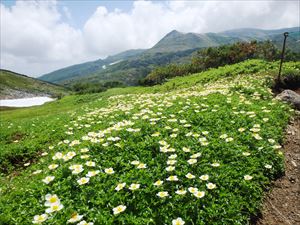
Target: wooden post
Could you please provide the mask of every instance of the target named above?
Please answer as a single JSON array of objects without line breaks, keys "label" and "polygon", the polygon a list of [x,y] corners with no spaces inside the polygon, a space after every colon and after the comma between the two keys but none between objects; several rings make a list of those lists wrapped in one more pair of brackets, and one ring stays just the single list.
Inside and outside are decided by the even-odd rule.
[{"label": "wooden post", "polygon": [[279,71],[277,79],[278,82],[281,83],[281,74],[282,66],[284,58],[285,49],[286,41],[287,38],[289,33],[287,32],[285,32],[284,35],[284,39],[282,51],[281,55],[281,59],[280,64]]}]

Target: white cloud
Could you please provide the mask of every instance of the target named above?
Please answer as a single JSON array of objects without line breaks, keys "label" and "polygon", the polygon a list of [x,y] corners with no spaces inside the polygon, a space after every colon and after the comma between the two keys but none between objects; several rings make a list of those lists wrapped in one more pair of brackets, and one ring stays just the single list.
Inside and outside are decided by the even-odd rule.
[{"label": "white cloud", "polygon": [[[133,8],[127,12],[117,9],[109,12],[104,6],[99,6],[86,22],[82,29],[76,29],[63,20],[55,0],[51,1],[19,1],[11,9],[1,5],[1,67],[32,75],[39,75],[68,65],[102,57],[133,48],[150,48],[167,33],[174,29],[184,32],[214,32],[243,27],[252,27],[270,29],[286,27],[299,26],[299,1],[184,1],[137,1],[133,3]],[[71,14],[65,6],[61,11],[67,17],[71,18]]]},{"label": "white cloud", "polygon": [[77,30],[65,23],[61,22],[61,16],[57,9],[56,1],[17,1],[15,6],[10,9],[2,5],[1,6],[1,68],[7,68],[22,73],[29,74],[33,76],[39,75],[64,66],[80,62],[88,58],[84,52],[84,43],[81,30]]}]

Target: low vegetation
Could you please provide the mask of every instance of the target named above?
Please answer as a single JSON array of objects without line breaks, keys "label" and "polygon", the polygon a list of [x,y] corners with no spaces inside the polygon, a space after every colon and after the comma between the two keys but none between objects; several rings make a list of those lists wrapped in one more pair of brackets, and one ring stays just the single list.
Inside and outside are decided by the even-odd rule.
[{"label": "low vegetation", "polygon": [[[279,64],[256,60],[251,60],[230,66],[226,66],[189,76],[174,78],[162,85],[147,87],[117,88],[96,94],[68,96],[58,101],[49,103],[43,106],[1,113],[1,148],[0,152],[1,170],[0,224],[25,224],[40,223],[45,224],[88,223],[96,225],[105,224],[247,224],[251,215],[256,214],[259,208],[264,191],[273,179],[283,173],[283,156],[281,148],[284,129],[293,111],[289,106],[273,98],[267,80],[274,77],[273,69]],[[294,71],[300,68],[300,63],[287,63],[284,68]]]},{"label": "low vegetation", "polygon": [[[145,79],[141,81],[141,84],[152,85],[162,83],[166,81],[167,79],[178,76],[183,76],[194,73],[204,71],[210,68],[214,68],[226,65],[230,65],[249,59],[263,59],[268,61],[272,61],[276,60],[280,58],[280,51],[273,43],[269,41],[263,42],[259,42],[253,41],[251,42],[240,42],[229,45],[225,45],[218,47],[212,47],[200,50],[195,54],[190,63],[186,64],[171,64],[164,66],[155,68]],[[285,59],[288,61],[295,61],[300,60],[300,54],[289,50],[286,52]]]}]

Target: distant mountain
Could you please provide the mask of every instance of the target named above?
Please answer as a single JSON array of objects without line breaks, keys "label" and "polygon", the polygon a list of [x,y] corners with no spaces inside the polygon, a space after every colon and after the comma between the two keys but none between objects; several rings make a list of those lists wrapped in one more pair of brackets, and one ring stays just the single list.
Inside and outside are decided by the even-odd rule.
[{"label": "distant mountain", "polygon": [[287,44],[287,48],[300,52],[300,31],[298,27],[273,30],[267,30],[247,28],[231,30],[218,33],[207,33],[203,34],[191,33],[184,33],[174,30],[163,37],[159,42],[149,49],[129,50],[107,58],[72,66],[41,76],[39,79],[61,84],[66,85],[70,85],[77,82],[93,82],[120,81],[128,85],[136,85],[139,79],[144,78],[155,66],[164,65],[170,63],[183,63],[187,61],[192,57],[193,53],[201,48],[210,47],[234,43],[240,41],[247,41],[256,40],[260,41],[271,40],[279,48],[281,49],[284,31],[290,33]]},{"label": "distant mountain", "polygon": [[47,81],[55,83],[63,83],[63,81],[73,79],[77,79],[88,74],[92,74],[98,71],[98,72],[104,70],[110,65],[112,65],[125,59],[130,59],[130,58],[138,55],[144,52],[146,50],[141,49],[138,49],[134,50],[130,50],[123,52],[120,53],[113,56],[109,56],[105,59],[101,59],[94,61],[78,64],[61,69],[55,71],[44,75],[38,78],[41,80]]},{"label": "distant mountain", "polygon": [[228,37],[223,35],[212,33],[201,34],[193,33],[182,33],[175,30],[173,30],[164,37],[155,45],[150,49],[147,51],[148,53],[165,52],[172,52],[181,51],[189,49],[216,46],[224,44],[228,44],[241,40],[235,37]]},{"label": "distant mountain", "polygon": [[4,99],[21,98],[39,96],[51,96],[56,97],[60,95],[64,95],[68,93],[68,90],[61,86],[38,80],[28,76],[16,73],[11,71],[5,70],[0,69],[0,99]]},{"label": "distant mountain", "polygon": [[245,28],[239,29],[229,30],[222,32],[218,33],[229,37],[233,37],[238,38],[241,40],[249,41],[250,40],[267,40],[271,38],[273,36],[278,34],[282,36],[282,35],[284,32],[295,33],[299,33],[300,31],[300,27],[294,27],[290,28],[286,28],[273,30],[266,30],[250,28]]}]

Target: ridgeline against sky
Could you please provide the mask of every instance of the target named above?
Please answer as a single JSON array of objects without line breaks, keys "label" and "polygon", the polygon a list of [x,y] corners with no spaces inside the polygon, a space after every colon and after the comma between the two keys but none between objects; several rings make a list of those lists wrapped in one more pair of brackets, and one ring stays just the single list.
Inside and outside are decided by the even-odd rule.
[{"label": "ridgeline against sky", "polygon": [[199,33],[214,32],[245,27],[268,29],[275,29],[285,27],[294,27],[299,26],[299,1],[218,1],[214,2],[204,1],[81,1],[9,1],[3,0],[1,4],[1,68],[7,69],[37,77],[38,76],[66,66],[106,57],[128,49],[150,48],[155,44],[165,35],[173,29],[184,32],[194,32]]}]

